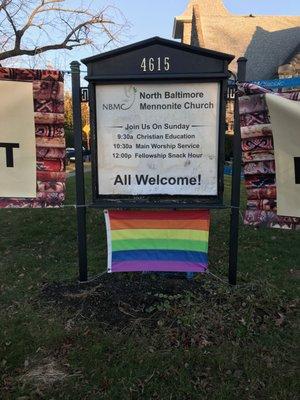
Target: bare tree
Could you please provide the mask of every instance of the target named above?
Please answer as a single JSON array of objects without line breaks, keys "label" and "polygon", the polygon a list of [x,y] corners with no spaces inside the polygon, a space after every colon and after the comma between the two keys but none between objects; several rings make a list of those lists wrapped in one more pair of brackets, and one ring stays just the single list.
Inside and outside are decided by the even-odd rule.
[{"label": "bare tree", "polygon": [[91,2],[88,6],[75,8],[71,6],[74,0],[0,0],[0,61],[10,58],[20,56],[36,56],[51,50],[58,50],[62,49],[71,50],[77,47],[85,46],[89,45],[98,48],[100,43],[107,45],[109,43],[118,40],[120,34],[127,25],[125,18],[119,9],[113,6],[107,6],[98,11],[93,10]]}]

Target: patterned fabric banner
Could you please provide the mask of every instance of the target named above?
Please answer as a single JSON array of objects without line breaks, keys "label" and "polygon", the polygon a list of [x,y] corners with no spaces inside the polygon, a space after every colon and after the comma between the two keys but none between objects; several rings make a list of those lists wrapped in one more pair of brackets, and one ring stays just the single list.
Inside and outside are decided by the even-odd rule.
[{"label": "patterned fabric banner", "polygon": [[265,226],[273,228],[292,229],[300,229],[300,219],[295,216],[278,215],[277,208],[277,200],[279,188],[276,179],[276,148],[274,154],[274,142],[272,121],[265,96],[269,95],[287,99],[296,102],[300,102],[300,92],[295,91],[283,93],[275,93],[270,90],[251,83],[239,84],[239,106],[241,126],[241,135],[242,157],[244,168],[245,183],[247,195],[247,206],[244,218],[244,224],[252,226]]},{"label": "patterned fabric banner", "polygon": [[208,264],[208,245],[210,221],[210,211],[105,211],[108,251],[108,273],[119,272],[155,271],[168,272],[206,272]]},{"label": "patterned fabric banner", "polygon": [[[24,69],[4,68],[0,67],[0,82],[24,82],[31,83],[32,87],[32,98],[34,110],[34,124],[33,133],[35,140],[35,154],[36,164],[35,168],[36,192],[36,197],[0,197],[0,208],[28,208],[57,207],[61,206],[65,198],[65,183],[66,179],[65,166],[64,112],[64,81],[62,72],[51,70],[40,70]],[[15,104],[15,117],[18,118],[18,109],[23,104]],[[5,181],[0,183],[5,186]]]}]

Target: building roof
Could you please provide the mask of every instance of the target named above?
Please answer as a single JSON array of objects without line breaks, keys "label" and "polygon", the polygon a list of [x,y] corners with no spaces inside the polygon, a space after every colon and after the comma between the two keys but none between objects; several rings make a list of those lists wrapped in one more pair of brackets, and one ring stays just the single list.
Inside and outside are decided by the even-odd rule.
[{"label": "building roof", "polygon": [[285,63],[278,68],[278,73],[280,77],[295,77],[300,76],[300,43],[297,47],[285,62]]},{"label": "building roof", "polygon": [[[278,66],[283,64],[292,53],[300,42],[300,16],[291,17],[287,16],[245,16],[232,14],[224,6],[222,0],[190,0],[187,9],[183,15],[185,20],[190,20],[190,44],[228,53],[233,54],[238,58],[242,56],[248,58],[247,69],[247,79],[249,80],[273,78],[277,74]],[[174,32],[174,37],[182,39],[183,25],[185,23],[182,17],[175,17]],[[236,63],[232,63],[232,69],[236,70]]]}]

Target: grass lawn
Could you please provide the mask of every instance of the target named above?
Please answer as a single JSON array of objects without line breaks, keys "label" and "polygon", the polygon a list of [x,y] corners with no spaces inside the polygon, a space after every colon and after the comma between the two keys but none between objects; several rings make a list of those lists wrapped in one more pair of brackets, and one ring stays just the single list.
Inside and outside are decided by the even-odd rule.
[{"label": "grass lawn", "polygon": [[[234,399],[293,400],[298,398],[296,372],[297,363],[296,326],[297,289],[300,261],[300,232],[244,228],[241,224],[238,287],[231,288],[213,275],[200,276],[194,281],[159,278],[155,275],[126,274],[118,275],[105,275],[86,285],[77,285],[76,232],[76,213],[73,207],[56,210],[0,210],[0,400],[52,399],[79,400],[107,399],[124,400],[129,399],[186,400],[191,399],[230,400]],[[229,211],[213,211],[209,256],[211,272],[226,282]],[[90,275],[95,276],[106,269],[106,250],[103,219],[100,211],[88,209],[88,242]],[[68,196],[66,204],[74,204],[74,177],[68,180]],[[229,179],[226,183],[226,201],[229,201]]]}]

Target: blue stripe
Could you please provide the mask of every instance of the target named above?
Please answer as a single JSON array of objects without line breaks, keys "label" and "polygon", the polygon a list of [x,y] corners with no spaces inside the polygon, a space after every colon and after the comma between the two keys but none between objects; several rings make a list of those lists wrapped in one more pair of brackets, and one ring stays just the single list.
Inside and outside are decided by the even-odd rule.
[{"label": "blue stripe", "polygon": [[189,262],[193,262],[208,263],[208,258],[207,253],[201,252],[186,251],[172,250],[134,250],[132,251],[118,251],[112,252],[112,262],[129,261],[136,261],[140,260],[147,261],[172,261]]},{"label": "blue stripe", "polygon": [[[300,77],[295,77],[293,78],[280,79],[272,80],[261,80],[251,81],[248,83],[252,83],[259,86],[269,89],[290,88],[296,88],[300,87]],[[235,81],[231,80],[228,81],[228,86],[231,88],[235,87]]]},{"label": "blue stripe", "polygon": [[294,78],[281,79],[273,80],[264,80],[254,81],[250,82],[253,83],[259,86],[260,86],[271,89],[284,88],[290,88],[299,87],[300,85],[300,80],[299,76]]}]

